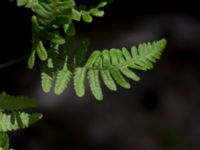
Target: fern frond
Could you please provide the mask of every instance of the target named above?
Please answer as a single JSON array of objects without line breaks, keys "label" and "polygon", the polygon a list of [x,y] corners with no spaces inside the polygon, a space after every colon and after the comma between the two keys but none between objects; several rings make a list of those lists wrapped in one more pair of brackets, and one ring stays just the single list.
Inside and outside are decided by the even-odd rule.
[{"label": "fern frond", "polygon": [[[161,40],[156,42],[150,43],[145,43],[141,44],[137,47],[132,47],[130,52],[126,48],[122,48],[122,50],[116,49],[107,50],[103,50],[102,52],[98,51],[94,51],[89,58],[85,66],[81,68],[76,69],[75,74],[74,83],[76,92],[78,96],[84,96],[84,90],[80,90],[79,85],[78,87],[79,79],[81,79],[81,88],[84,88],[84,84],[85,74],[87,74],[87,78],[89,82],[91,90],[94,96],[98,100],[102,100],[103,96],[101,87],[100,76],[105,84],[110,90],[114,91],[118,90],[116,84],[117,84],[124,88],[129,89],[131,86],[129,82],[124,78],[126,77],[135,81],[139,81],[140,77],[134,73],[135,72],[130,69],[145,70],[143,71],[149,70],[153,68],[153,64],[160,58],[161,54],[164,49],[166,45],[166,39]],[[84,70],[84,74],[81,73],[81,70]]]},{"label": "fern frond", "polygon": [[16,112],[8,113],[0,112],[0,132],[3,132],[12,131],[28,127],[34,123],[38,121],[42,118],[42,114],[36,113],[30,114],[23,112]]},{"label": "fern frond", "polygon": [[[80,21],[82,20],[89,23],[93,21],[93,17],[102,17],[104,14],[103,7],[107,5],[107,1],[102,1],[96,6],[90,7],[89,9],[84,5],[76,6],[75,0],[17,0],[17,6],[24,6],[31,9],[34,13],[32,17],[33,44],[34,52],[33,50],[28,61],[28,65],[30,69],[33,68],[35,60],[35,53],[37,53],[41,61],[43,61],[44,66],[41,74],[42,82],[42,88],[44,92],[49,92],[51,89],[57,72],[56,83],[54,89],[55,94],[61,94],[67,87],[73,75],[75,92],[81,98],[85,93],[85,88],[84,83],[86,78],[89,82],[90,88],[96,99],[101,100],[103,99],[101,84],[101,79],[106,87],[112,91],[116,91],[118,85],[124,88],[129,89],[131,85],[128,79],[139,81],[140,77],[131,69],[135,69],[144,71],[153,69],[155,63],[160,57],[162,52],[166,45],[166,39],[151,43],[145,43],[141,44],[137,47],[131,47],[130,51],[126,48],[122,48],[122,50],[114,48],[109,50],[105,50],[101,51],[97,50],[92,53],[85,65],[83,64],[89,44],[86,42],[82,42],[74,52],[72,38],[76,33],[74,21]],[[64,64],[67,65],[61,69],[59,67]],[[51,50],[56,46],[56,51]]]},{"label": "fern frond", "polygon": [[35,108],[38,107],[39,104],[38,103],[35,99],[23,96],[13,96],[5,94],[0,94],[0,110],[6,110],[8,111],[19,110],[31,108]]}]

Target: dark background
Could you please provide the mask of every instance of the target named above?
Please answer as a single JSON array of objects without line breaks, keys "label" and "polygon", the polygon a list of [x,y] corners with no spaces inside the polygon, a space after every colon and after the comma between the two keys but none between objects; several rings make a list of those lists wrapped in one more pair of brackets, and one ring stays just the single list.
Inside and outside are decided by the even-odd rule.
[{"label": "dark background", "polygon": [[[82,24],[76,24],[78,33],[77,40],[81,37],[90,37],[92,43],[91,50],[136,45],[141,42],[157,40],[164,37],[168,40],[168,44],[161,58],[155,66],[154,70],[146,72],[138,72],[142,79],[139,83],[132,82],[132,90],[126,90],[119,88],[117,92],[111,92],[104,88],[104,102],[96,102],[89,91],[83,99],[76,98],[72,85],[62,96],[56,96],[52,93],[48,94],[44,94],[41,90],[40,85],[40,62],[34,70],[28,70],[26,64],[26,60],[6,68],[0,70],[0,92],[5,91],[10,94],[31,96],[36,98],[40,101],[41,105],[38,111],[44,113],[44,119],[30,128],[16,132],[11,134],[11,146],[18,150],[109,150],[200,150],[200,37],[200,16],[198,12],[198,4],[193,1],[181,2],[172,0],[164,1],[141,1],[115,0],[106,9],[106,14],[104,18],[96,18],[92,24],[80,23]],[[30,22],[31,12],[25,9],[16,7],[15,3],[8,0],[1,0],[0,5],[0,48],[1,52],[0,59],[0,64],[15,59],[17,59],[29,53],[31,48],[31,41]],[[87,0],[83,1],[79,0],[78,3],[96,4],[98,1]]]}]

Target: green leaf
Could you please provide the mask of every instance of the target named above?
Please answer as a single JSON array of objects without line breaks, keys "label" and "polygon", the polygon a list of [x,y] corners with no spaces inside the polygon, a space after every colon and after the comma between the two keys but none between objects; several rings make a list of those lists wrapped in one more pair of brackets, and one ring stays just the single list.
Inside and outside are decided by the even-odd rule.
[{"label": "green leaf", "polygon": [[41,5],[38,3],[34,3],[32,6],[32,11],[34,12],[41,17],[49,19],[47,18],[51,17],[51,12],[47,10]]},{"label": "green leaf", "polygon": [[110,71],[106,70],[102,70],[101,72],[101,76],[103,81],[108,88],[113,91],[116,91],[117,89],[116,85],[110,73]]},{"label": "green leaf", "polygon": [[35,99],[23,96],[13,96],[5,94],[0,94],[0,109],[5,110],[11,111],[14,110],[18,110],[30,108],[35,108],[39,106],[38,102]]},{"label": "green leaf", "polygon": [[[116,85],[110,73],[110,71],[105,69],[106,70],[102,70],[101,72],[101,76],[103,81],[108,88],[113,91],[116,91],[117,89]],[[104,68],[107,68],[112,65],[110,63],[110,58],[109,51],[107,50],[103,50],[102,54],[103,58],[103,64],[102,64]]]},{"label": "green leaf", "polygon": [[29,57],[28,62],[28,68],[31,69],[34,67],[35,63],[35,55],[36,51],[34,50],[33,49]]},{"label": "green leaf", "polygon": [[120,71],[127,77],[135,81],[140,81],[140,77],[133,72],[133,71],[128,68],[121,68]]},{"label": "green leaf", "polygon": [[39,41],[36,48],[38,56],[39,56],[40,60],[45,61],[48,57],[47,51],[46,50],[44,46],[43,45],[42,41]]},{"label": "green leaf", "polygon": [[66,1],[59,1],[55,2],[56,6],[62,10],[72,9],[75,5],[76,5],[74,0],[66,0],[68,1],[64,0]]},{"label": "green leaf", "polygon": [[27,2],[27,0],[17,0],[17,6],[19,7],[24,6]]},{"label": "green leaf", "polygon": [[42,68],[41,77],[41,82],[43,91],[46,93],[50,92],[50,90],[51,90],[54,79],[55,78],[54,73],[52,70],[45,68],[43,70]]},{"label": "green leaf", "polygon": [[77,10],[73,8],[72,11],[72,16],[74,20],[79,21],[81,20],[81,12],[80,12]]},{"label": "green leaf", "polygon": [[58,34],[54,34],[52,38],[51,37],[51,42],[57,45],[61,45],[65,44],[65,39],[61,36]]},{"label": "green leaf", "polygon": [[78,97],[83,97],[85,93],[85,87],[84,83],[86,74],[86,68],[81,68],[79,67],[75,69],[74,76],[74,88]]},{"label": "green leaf", "polygon": [[106,1],[102,1],[102,3],[101,1],[97,7],[100,8],[105,7],[108,3]]},{"label": "green leaf", "polygon": [[85,66],[88,67],[88,68],[93,66],[98,57],[100,57],[101,53],[100,51],[94,51],[90,56]]},{"label": "green leaf", "polygon": [[52,58],[48,58],[47,62],[47,66],[48,68],[52,68],[53,70],[54,66],[53,59]]},{"label": "green leaf", "polygon": [[[156,62],[156,60],[160,58],[162,52],[166,45],[166,41],[167,40],[163,39],[161,40],[156,42],[150,43],[143,43],[141,44],[137,47],[132,47],[130,53],[126,48],[122,48],[122,52],[118,49],[113,48],[110,50],[103,50],[102,52],[98,51],[94,51],[89,58],[84,68],[87,68],[88,71],[87,76],[88,79],[90,84],[90,88],[92,92],[96,99],[101,100],[103,97],[101,86],[100,84],[101,80],[99,77],[99,72],[102,78],[102,79],[105,84],[110,90],[115,91],[117,90],[116,83],[122,87],[128,89],[131,87],[130,83],[127,81],[125,77],[129,78],[135,81],[139,81],[140,77],[134,73],[134,71],[128,68],[143,70],[152,69],[154,65],[152,64]],[[83,84],[82,87],[84,88]]]},{"label": "green leaf", "polygon": [[124,57],[126,60],[127,61],[131,61],[132,59],[132,58],[129,52],[126,48],[122,48],[122,52]]},{"label": "green leaf", "polygon": [[112,69],[111,74],[115,80],[117,84],[124,88],[129,89],[131,86],[130,85],[118,70],[113,70]]},{"label": "green leaf", "polygon": [[0,132],[0,150],[9,150],[9,139],[8,134],[4,132]]},{"label": "green leaf", "polygon": [[[88,73],[88,77],[90,85],[90,90],[91,88],[92,93],[97,100],[103,100],[103,95],[100,81],[99,76],[99,71],[98,69],[96,70],[89,70]],[[97,61],[92,65],[96,68],[98,68],[102,67],[102,59],[103,58],[99,57],[95,60]]]},{"label": "green leaf", "polygon": [[68,70],[67,65],[66,63],[63,68],[61,68],[63,69],[59,71],[57,75],[57,78],[54,91],[55,91],[55,94],[59,95],[67,88],[69,83],[72,76],[72,75],[71,71]]},{"label": "green leaf", "polygon": [[102,90],[100,84],[99,75],[99,71],[97,70],[89,70],[88,73],[88,77],[90,88],[92,92],[92,93],[97,100],[103,100],[103,95]]},{"label": "green leaf", "polygon": [[32,8],[33,6],[34,5],[38,3],[38,0],[27,0],[27,4],[24,6],[27,8]]},{"label": "green leaf", "polygon": [[23,112],[16,112],[8,113],[0,112],[0,132],[5,132],[12,131],[25,128],[28,127],[34,123],[38,121],[42,118],[42,114],[35,113],[31,114],[30,114]]},{"label": "green leaf", "polygon": [[91,8],[90,13],[94,16],[99,17],[103,17],[105,13],[104,12],[103,10],[100,10],[96,8],[92,9]]},{"label": "green leaf", "polygon": [[89,12],[85,11],[82,11],[82,18],[85,22],[90,23],[94,20],[93,19]]}]

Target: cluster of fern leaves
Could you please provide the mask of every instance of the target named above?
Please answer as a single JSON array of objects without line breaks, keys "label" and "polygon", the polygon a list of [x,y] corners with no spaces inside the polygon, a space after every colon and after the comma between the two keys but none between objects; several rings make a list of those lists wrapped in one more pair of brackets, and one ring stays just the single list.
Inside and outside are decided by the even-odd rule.
[{"label": "cluster of fern leaves", "polygon": [[38,121],[42,118],[42,114],[38,113],[29,113],[24,111],[24,109],[34,108],[38,107],[38,104],[36,100],[27,97],[21,96],[11,96],[4,93],[3,93],[1,94],[0,95],[0,150],[8,150],[9,148],[9,141],[8,132],[13,131],[20,129],[22,129],[28,127],[34,123]]},{"label": "cluster of fern leaves", "polygon": [[74,86],[77,96],[82,97],[85,93],[85,78],[87,77],[92,92],[97,100],[102,100],[103,98],[102,90],[100,80],[102,79],[105,84],[110,90],[115,91],[117,90],[117,84],[124,88],[130,88],[130,83],[123,77],[125,76],[135,81],[139,81],[141,79],[130,69],[136,69],[143,70],[152,69],[153,65],[160,56],[166,44],[166,40],[161,40],[157,42],[140,44],[138,47],[132,47],[130,51],[125,48],[120,49],[115,49],[99,51],[97,50],[93,52],[85,63],[84,59],[89,48],[89,42],[86,40],[81,41],[79,48],[75,49],[73,47],[73,38],[76,32],[75,30],[74,21],[80,21],[82,20],[89,23],[93,21],[93,16],[101,17],[105,14],[101,7],[107,6],[107,2],[102,2],[88,9],[86,6],[82,5],[78,7],[74,0],[17,0],[17,6],[24,6],[31,9],[34,13],[32,17],[32,41],[33,47],[28,62],[28,66],[31,70],[34,67],[36,54],[43,63],[43,67],[41,72],[42,88],[45,93],[49,92],[54,84],[54,94],[60,95],[67,87],[73,77],[74,82]]},{"label": "cluster of fern leaves", "polygon": [[118,85],[124,88],[130,88],[130,84],[125,77],[129,78],[135,81],[139,81],[140,79],[133,71],[132,69],[137,69],[145,71],[153,68],[153,64],[159,59],[162,52],[166,45],[166,39],[151,43],[145,43],[141,44],[137,47],[133,47],[129,50],[125,48],[120,49],[114,48],[113,49],[100,51],[96,49],[85,62],[86,53],[89,48],[89,40],[83,40],[81,41],[78,48],[73,48],[73,38],[76,33],[74,21],[80,21],[82,20],[88,23],[92,22],[94,16],[101,17],[104,15],[103,7],[107,5],[107,1],[102,1],[96,6],[88,8],[84,5],[77,6],[74,0],[17,0],[17,5],[29,8],[33,11],[32,22],[32,50],[28,62],[28,66],[31,70],[34,67],[36,56],[42,61],[43,65],[41,73],[41,83],[43,91],[47,93],[54,87],[54,92],[58,95],[62,94],[69,84],[72,79],[73,80],[76,93],[80,97],[84,96],[85,92],[85,81],[87,78],[92,93],[97,100],[102,100],[103,98],[101,84],[101,80],[111,91],[116,91]]},{"label": "cluster of fern leaves", "polygon": [[[153,68],[153,64],[159,59],[166,45],[166,40],[164,39],[150,43],[143,43],[136,47],[134,46],[129,49],[125,48],[120,49],[116,48],[100,50],[94,50],[87,60],[86,55],[90,45],[88,39],[83,39],[79,44],[78,48],[73,48],[73,39],[76,33],[75,22],[82,21],[89,23],[93,22],[93,17],[100,17],[104,16],[103,7],[107,5],[107,1],[102,1],[95,6],[88,8],[84,5],[77,6],[74,0],[16,0],[17,4],[19,7],[23,6],[32,10],[33,14],[32,19],[32,48],[28,62],[28,68],[33,69],[36,59],[36,55],[42,62],[41,79],[41,83],[43,91],[49,93],[54,85],[54,93],[60,96],[68,86],[71,80],[73,80],[75,92],[80,97],[84,96],[85,92],[85,82],[87,79],[92,93],[97,100],[103,100],[102,81],[108,89],[112,91],[117,91],[117,85],[127,89],[131,87],[131,86],[127,78],[131,79],[135,81],[139,81],[140,77],[134,73],[133,69],[145,71]],[[28,113],[22,110],[37,107],[38,103],[34,100],[27,97],[19,96],[12,96],[2,93],[0,96],[0,150],[9,150],[9,141],[8,132],[28,127],[42,118],[42,114],[36,113]]]}]

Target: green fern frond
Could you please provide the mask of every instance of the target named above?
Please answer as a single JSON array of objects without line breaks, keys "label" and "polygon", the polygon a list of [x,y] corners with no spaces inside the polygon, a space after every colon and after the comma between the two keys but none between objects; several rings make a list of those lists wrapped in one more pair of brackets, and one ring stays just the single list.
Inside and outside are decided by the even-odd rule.
[{"label": "green fern frond", "polygon": [[[87,42],[79,44],[78,48],[74,52],[72,38],[76,33],[74,21],[80,21],[82,20],[89,23],[93,21],[93,17],[101,17],[105,14],[102,8],[106,6],[108,2],[104,1],[100,2],[97,6],[90,7],[89,9],[84,5],[77,6],[74,0],[17,0],[17,6],[24,6],[31,9],[34,13],[32,17],[33,45],[33,50],[29,58],[28,63],[29,68],[32,69],[35,61],[35,53],[37,53],[41,61],[43,61],[43,69],[41,74],[43,91],[47,93],[51,90],[57,73],[54,90],[55,94],[61,94],[67,87],[72,77],[74,81],[74,86],[77,96],[82,97],[85,93],[85,81],[87,78],[91,90],[96,99],[101,100],[103,99],[103,94],[101,86],[101,80],[107,88],[113,91],[117,91],[117,86],[120,86],[128,90],[131,86],[129,79],[139,82],[140,78],[132,69],[146,71],[154,68],[154,64],[160,57],[162,52],[166,45],[166,39],[151,43],[145,43],[141,44],[137,47],[131,47],[130,51],[126,48],[122,48],[122,50],[113,48],[114,49],[99,51],[100,50],[94,51],[84,65],[84,61],[89,45]],[[51,50],[56,46],[56,51]],[[60,69],[63,64],[67,65]]]},{"label": "green fern frond", "polygon": [[[114,91],[118,90],[116,84],[117,84],[124,88],[129,89],[131,86],[129,82],[124,78],[126,77],[135,81],[139,81],[140,77],[134,73],[131,69],[146,70],[152,69],[154,64],[160,57],[166,45],[166,39],[161,40],[156,42],[150,43],[145,43],[141,44],[137,47],[132,47],[130,52],[125,48],[122,49],[122,51],[118,49],[104,50],[102,52],[98,51],[94,51],[89,58],[85,66],[81,68],[76,69],[75,74],[74,80],[75,90],[78,96],[83,96],[85,91],[81,89],[84,88],[84,83],[85,75],[86,73],[89,82],[90,88],[94,96],[98,100],[102,100],[103,97],[100,80],[100,76],[105,84],[110,90]],[[81,78],[81,87],[77,84],[80,83]],[[84,74],[80,72],[84,70]]]},{"label": "green fern frond", "polygon": [[30,114],[23,112],[16,112],[8,113],[0,112],[0,132],[14,131],[15,130],[22,129],[28,127],[34,123],[38,121],[42,118],[42,114],[36,113]]},{"label": "green fern frond", "polygon": [[31,108],[35,108],[38,107],[39,104],[38,103],[35,99],[23,96],[13,96],[5,94],[0,94],[0,110],[6,110],[8,111],[19,110]]}]

